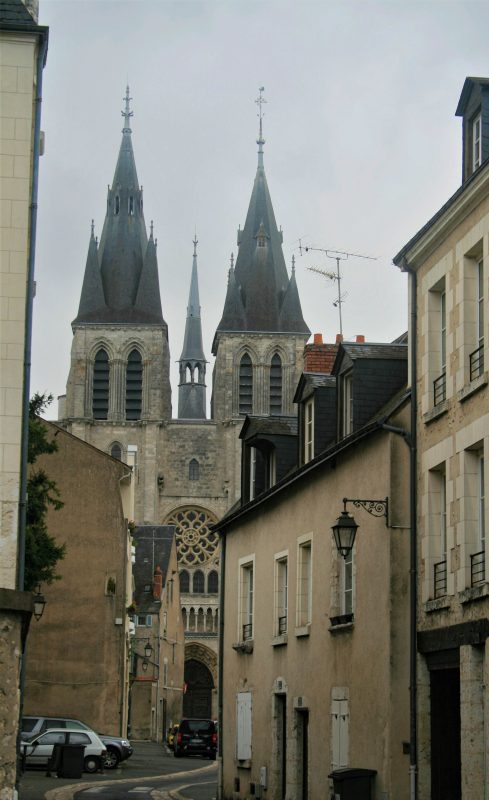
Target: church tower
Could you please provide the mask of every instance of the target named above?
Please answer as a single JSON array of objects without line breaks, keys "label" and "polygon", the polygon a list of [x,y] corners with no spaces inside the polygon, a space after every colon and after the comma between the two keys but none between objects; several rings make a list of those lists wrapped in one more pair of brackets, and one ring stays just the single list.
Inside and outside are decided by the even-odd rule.
[{"label": "church tower", "polygon": [[302,370],[303,350],[310,332],[303,318],[294,270],[289,278],[282,250],[283,234],[277,227],[264,169],[263,106],[264,100],[261,87],[257,102],[259,110],[258,165],[244,228],[238,230],[238,253],[235,266],[232,256],[223,314],[214,338],[213,353],[216,357],[214,369],[212,415],[215,420],[231,419],[244,415],[291,415],[293,411],[293,395]]},{"label": "church tower", "polygon": [[178,415],[179,419],[206,419],[206,389],[205,380],[206,362],[203,349],[201,319],[199,296],[197,266],[197,237],[193,241],[194,247],[193,260],[183,349],[179,362],[179,373],[180,377],[179,390]]},{"label": "church tower", "polygon": [[[152,222],[148,238],[143,211],[143,191],[138,179],[132,144],[130,99],[128,86],[126,91],[122,139],[112,185],[108,187],[106,213],[99,243],[92,225],[78,313],[72,324],[73,336],[70,371],[67,384],[66,400],[60,403],[60,420],[74,434],[124,460],[129,450],[135,459],[145,445],[143,439],[149,435],[148,424],[171,420],[168,331],[162,312],[158,277],[157,246]],[[139,519],[155,520],[154,501],[148,500],[149,509],[139,508]]]}]

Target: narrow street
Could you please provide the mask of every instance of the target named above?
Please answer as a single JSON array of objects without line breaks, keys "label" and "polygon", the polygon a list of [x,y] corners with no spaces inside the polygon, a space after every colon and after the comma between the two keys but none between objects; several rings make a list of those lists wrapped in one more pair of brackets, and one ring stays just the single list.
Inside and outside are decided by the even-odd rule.
[{"label": "narrow street", "polygon": [[149,742],[133,742],[134,753],[128,761],[124,762],[115,770],[90,775],[85,773],[81,779],[66,779],[46,776],[44,769],[28,769],[21,778],[18,800],[84,800],[94,798],[108,800],[123,800],[124,798],[146,800],[165,800],[183,798],[190,800],[212,800],[216,797],[217,781],[217,762],[211,762],[198,758],[185,758],[175,759],[172,753],[165,746]]}]

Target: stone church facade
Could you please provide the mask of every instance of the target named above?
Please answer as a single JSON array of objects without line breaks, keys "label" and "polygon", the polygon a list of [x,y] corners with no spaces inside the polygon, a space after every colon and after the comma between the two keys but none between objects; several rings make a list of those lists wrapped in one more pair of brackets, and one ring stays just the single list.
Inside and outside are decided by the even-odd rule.
[{"label": "stone church facade", "polygon": [[295,389],[303,368],[303,350],[310,333],[303,319],[294,272],[289,277],[282,252],[282,233],[277,227],[264,170],[262,123],[258,140],[258,165],[244,228],[238,231],[238,256],[229,271],[226,301],[212,346],[214,361],[210,420],[206,418],[206,361],[202,339],[195,240],[184,343],[179,361],[178,418],[172,418],[168,334],[160,299],[156,243],[151,222],[149,237],[144,219],[142,190],[138,180],[132,142],[130,99],[127,89],[121,143],[114,178],[108,191],[106,214],[99,242],[92,227],[78,313],[72,324],[73,340],[66,395],[60,398],[59,421],[69,432],[122,460],[130,459],[136,464],[135,524],[175,524],[186,644],[184,715],[216,716],[219,567],[219,540],[210,528],[240,497],[241,451],[239,435],[245,415],[292,415]]}]

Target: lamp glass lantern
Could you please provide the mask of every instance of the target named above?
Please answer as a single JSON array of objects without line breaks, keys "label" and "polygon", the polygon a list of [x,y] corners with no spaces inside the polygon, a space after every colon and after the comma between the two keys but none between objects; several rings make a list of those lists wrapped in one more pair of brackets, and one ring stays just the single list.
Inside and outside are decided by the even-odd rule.
[{"label": "lamp glass lantern", "polygon": [[353,548],[354,543],[358,526],[353,516],[348,513],[345,508],[341,513],[332,529],[335,542],[337,549],[341,556],[346,559]]},{"label": "lamp glass lantern", "polygon": [[40,586],[38,586],[38,590],[34,597],[34,607],[33,614],[36,621],[39,621],[43,614],[46,603],[45,597],[41,594],[40,590]]},{"label": "lamp glass lantern", "polygon": [[149,660],[152,654],[153,649],[151,644],[150,643],[148,641],[144,647],[144,654],[146,659]]}]

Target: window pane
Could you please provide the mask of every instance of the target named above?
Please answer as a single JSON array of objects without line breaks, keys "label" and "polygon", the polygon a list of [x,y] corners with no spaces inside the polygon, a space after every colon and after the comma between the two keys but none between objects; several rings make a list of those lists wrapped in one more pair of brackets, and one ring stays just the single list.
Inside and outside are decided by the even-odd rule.
[{"label": "window pane", "polygon": [[126,419],[133,420],[137,420],[141,418],[142,404],[142,377],[143,371],[141,355],[137,350],[133,350],[129,355],[126,371]]},{"label": "window pane", "polygon": [[94,419],[107,419],[109,403],[109,365],[108,354],[104,349],[100,349],[95,356],[93,371],[93,390],[92,411]]},{"label": "window pane", "polygon": [[280,415],[282,412],[282,363],[279,355],[275,354],[272,359],[270,370],[270,415]]}]

